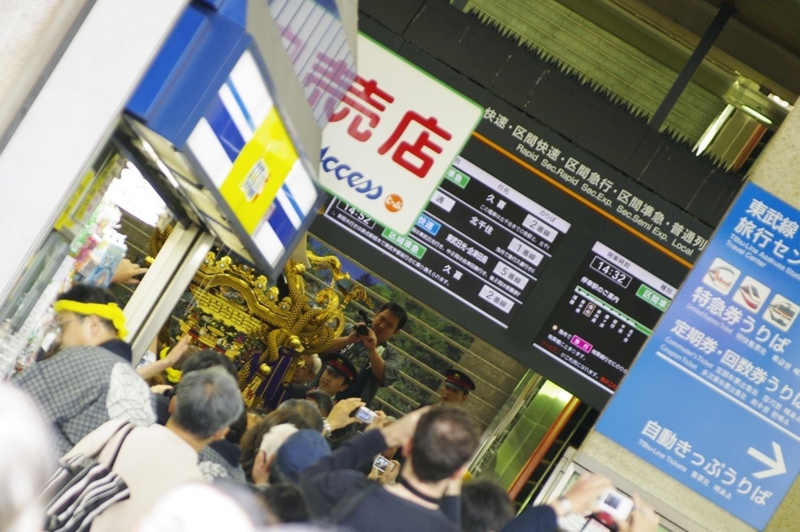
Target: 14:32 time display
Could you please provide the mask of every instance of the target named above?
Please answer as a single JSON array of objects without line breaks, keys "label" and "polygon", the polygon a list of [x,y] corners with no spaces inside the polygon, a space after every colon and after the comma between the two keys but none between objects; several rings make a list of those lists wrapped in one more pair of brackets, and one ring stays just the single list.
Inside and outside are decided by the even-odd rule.
[{"label": "14:32 time display", "polygon": [[630,275],[604,260],[599,257],[594,257],[594,258],[591,264],[591,268],[623,287],[627,288],[629,286],[631,279]]}]

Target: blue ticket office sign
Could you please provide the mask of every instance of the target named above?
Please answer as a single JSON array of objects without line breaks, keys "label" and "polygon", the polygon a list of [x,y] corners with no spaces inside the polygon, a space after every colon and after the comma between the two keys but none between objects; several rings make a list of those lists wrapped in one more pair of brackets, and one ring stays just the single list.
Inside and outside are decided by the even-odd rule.
[{"label": "blue ticket office sign", "polygon": [[800,212],[755,185],[747,183],[660,322],[597,425],[598,431],[756,528],[763,530],[800,470],[800,324],[797,319],[800,308]]}]

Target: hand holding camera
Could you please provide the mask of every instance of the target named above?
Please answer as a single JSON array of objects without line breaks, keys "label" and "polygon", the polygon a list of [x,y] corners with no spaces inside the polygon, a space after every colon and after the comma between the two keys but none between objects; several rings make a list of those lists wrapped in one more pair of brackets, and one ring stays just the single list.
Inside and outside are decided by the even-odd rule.
[{"label": "hand holding camera", "polygon": [[632,499],[614,490],[609,490],[608,492],[604,492],[597,504],[598,511],[592,514],[582,530],[588,531],[597,530],[616,532],[658,532],[659,518],[654,509],[635,494]]},{"label": "hand holding camera", "polygon": [[590,473],[582,476],[575,482],[559,501],[566,500],[568,509],[562,508],[562,503],[554,506],[558,516],[568,513],[577,513],[582,515],[586,515],[595,509],[599,497],[603,492],[613,489],[613,483],[605,476]]},{"label": "hand holding camera", "polygon": [[363,310],[358,312],[362,322],[356,326],[356,331],[359,336],[368,336],[370,332],[370,328],[372,321],[370,317]]},{"label": "hand holding camera", "polygon": [[612,517],[617,522],[622,522],[628,519],[634,506],[633,500],[625,495],[613,489],[609,489],[604,491],[598,500],[597,505],[598,511],[606,513]]},{"label": "hand holding camera", "polygon": [[354,397],[341,400],[336,403],[329,414],[327,419],[331,427],[331,431],[338,430],[360,420],[352,416],[356,410],[365,404],[358,397]]},{"label": "hand holding camera", "polygon": [[353,416],[354,417],[367,425],[371,424],[375,419],[377,417],[377,413],[371,410],[365,406],[360,406],[355,412]]},{"label": "hand holding camera", "polygon": [[373,469],[369,476],[373,480],[377,480],[383,484],[390,484],[394,482],[399,473],[400,465],[398,461],[394,460],[390,460],[381,455],[378,455],[373,464]]},{"label": "hand holding camera", "polygon": [[589,531],[598,524],[602,525],[601,529],[613,532],[620,532],[620,524],[627,523],[629,517],[634,506],[633,500],[625,495],[613,489],[608,489],[603,491],[593,506],[595,511],[591,514],[587,523],[582,530]]},{"label": "hand holding camera", "polygon": [[[575,513],[585,514],[591,512],[590,516],[582,530],[608,530],[612,532],[657,532],[659,519],[653,508],[635,494],[631,498],[613,488],[609,479],[598,475],[584,475],[565,495]],[[601,490],[598,498],[598,489]]]}]

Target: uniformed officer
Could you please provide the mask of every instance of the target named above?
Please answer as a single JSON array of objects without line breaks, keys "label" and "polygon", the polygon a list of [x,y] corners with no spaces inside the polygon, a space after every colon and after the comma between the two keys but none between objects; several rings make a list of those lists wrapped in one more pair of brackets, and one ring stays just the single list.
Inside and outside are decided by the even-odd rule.
[{"label": "uniformed officer", "polygon": [[294,384],[290,384],[291,394],[292,398],[305,398],[307,392],[314,389],[318,389],[326,393],[333,399],[338,393],[347,389],[357,373],[356,369],[352,362],[342,355],[334,355],[327,359],[323,370],[317,381],[316,386],[301,386]]},{"label": "uniformed officer", "polygon": [[452,406],[461,406],[468,398],[470,392],[475,390],[476,386],[473,380],[461,370],[453,369],[449,369],[445,372],[446,378],[441,388],[439,401],[441,405]]}]

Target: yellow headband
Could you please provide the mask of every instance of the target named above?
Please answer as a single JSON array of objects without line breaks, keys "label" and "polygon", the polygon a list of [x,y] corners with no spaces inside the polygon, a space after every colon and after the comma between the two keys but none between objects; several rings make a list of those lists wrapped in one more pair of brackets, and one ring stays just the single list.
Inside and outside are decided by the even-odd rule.
[{"label": "yellow headband", "polygon": [[68,300],[58,300],[53,305],[53,309],[57,312],[67,311],[82,315],[95,315],[111,322],[115,328],[120,338],[124,340],[127,336],[128,332],[125,326],[126,319],[123,312],[116,303],[101,304],[97,303],[84,303]]},{"label": "yellow headband", "polygon": [[[182,374],[181,370],[170,367],[167,367],[165,371],[167,375],[167,378],[170,383],[177,384],[181,380]],[[165,358],[171,348],[168,346],[163,348],[159,354],[159,359]]]}]

